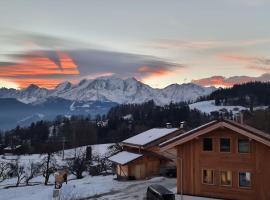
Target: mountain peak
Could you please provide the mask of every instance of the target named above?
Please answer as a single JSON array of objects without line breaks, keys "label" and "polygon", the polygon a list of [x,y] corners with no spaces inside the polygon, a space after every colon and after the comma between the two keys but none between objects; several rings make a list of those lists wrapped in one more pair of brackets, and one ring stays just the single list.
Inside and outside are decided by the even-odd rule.
[{"label": "mountain peak", "polygon": [[27,88],[24,89],[28,91],[30,90],[33,90],[40,89],[40,87],[34,84],[30,84]]},{"label": "mountain peak", "polygon": [[59,91],[60,90],[64,90],[69,89],[72,85],[70,82],[66,81],[64,82],[63,82],[57,85],[55,89]]}]

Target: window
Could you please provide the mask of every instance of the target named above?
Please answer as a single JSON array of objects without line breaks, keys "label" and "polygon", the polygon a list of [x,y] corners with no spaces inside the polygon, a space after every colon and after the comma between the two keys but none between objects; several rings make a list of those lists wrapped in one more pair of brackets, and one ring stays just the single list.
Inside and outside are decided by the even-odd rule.
[{"label": "window", "polygon": [[212,142],[212,138],[204,138],[203,141],[203,151],[212,151],[213,149],[212,144],[213,146]]},{"label": "window", "polygon": [[204,184],[214,184],[213,170],[207,169],[203,169],[203,175],[202,179],[204,180],[202,180]]},{"label": "window", "polygon": [[250,151],[250,144],[249,139],[238,139],[238,152],[241,153],[249,153]]},{"label": "window", "polygon": [[239,186],[242,187],[251,187],[251,173],[249,172],[239,172]]},{"label": "window", "polygon": [[220,141],[220,152],[230,152],[230,139],[226,138],[221,138]]},{"label": "window", "polygon": [[232,172],[230,171],[221,171],[220,174],[220,184],[223,186],[231,186],[232,184]]}]

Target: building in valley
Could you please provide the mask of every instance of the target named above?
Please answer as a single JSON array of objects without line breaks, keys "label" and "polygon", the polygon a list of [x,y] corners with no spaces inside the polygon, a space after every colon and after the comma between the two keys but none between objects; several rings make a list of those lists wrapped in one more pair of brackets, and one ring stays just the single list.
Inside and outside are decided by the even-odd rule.
[{"label": "building in valley", "polygon": [[169,152],[173,150],[177,150],[177,192],[189,195],[203,196],[226,199],[253,200],[270,200],[270,194],[270,135],[249,126],[229,120],[221,120],[214,121],[184,133],[166,141],[160,145],[162,152]]},{"label": "building in valley", "polygon": [[175,162],[173,160],[176,156],[176,152],[171,152],[168,154],[165,152],[160,152],[159,144],[180,134],[183,130],[176,128],[154,128],[149,130],[127,139],[120,143],[123,151],[109,158],[109,160],[115,163],[116,168],[116,172],[119,179],[144,179],[155,175],[159,175],[161,170],[167,167],[175,166]]}]

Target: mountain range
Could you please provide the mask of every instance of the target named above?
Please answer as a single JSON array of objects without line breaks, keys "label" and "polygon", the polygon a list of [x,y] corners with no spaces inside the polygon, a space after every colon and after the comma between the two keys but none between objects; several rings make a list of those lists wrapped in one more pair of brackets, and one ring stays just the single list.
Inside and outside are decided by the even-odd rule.
[{"label": "mountain range", "polygon": [[192,83],[182,84],[173,84],[161,89],[153,88],[139,81],[134,78],[122,79],[114,77],[102,77],[92,80],[84,79],[77,84],[73,84],[69,82],[63,82],[53,89],[49,89],[41,88],[33,84],[26,88],[21,90],[9,89],[4,88],[0,89],[0,98],[14,98],[24,103],[32,103],[37,104],[45,100],[50,97],[56,97],[73,101],[96,101],[107,102],[105,101],[114,102],[120,104],[127,104],[142,103],[153,99],[156,104],[161,105],[169,104],[171,102],[193,101],[202,96],[207,95],[214,91],[215,87],[203,87]]},{"label": "mountain range", "polygon": [[200,97],[211,93],[216,89],[213,87],[203,87],[192,83],[182,84],[173,84],[161,89],[153,88],[139,81],[134,78],[122,79],[114,77],[102,77],[97,79],[89,80],[85,79],[76,84],[73,84],[69,82],[63,82],[53,89],[41,88],[35,85],[30,85],[26,88],[21,90],[2,88],[0,90],[0,129],[6,129],[11,128],[17,125],[23,126],[28,125],[32,122],[43,119],[44,120],[52,120],[58,115],[72,116],[73,115],[90,115],[93,117],[99,114],[105,114],[114,106],[118,104],[130,104],[141,103],[152,100],[158,105],[165,105],[174,102],[193,101]]}]

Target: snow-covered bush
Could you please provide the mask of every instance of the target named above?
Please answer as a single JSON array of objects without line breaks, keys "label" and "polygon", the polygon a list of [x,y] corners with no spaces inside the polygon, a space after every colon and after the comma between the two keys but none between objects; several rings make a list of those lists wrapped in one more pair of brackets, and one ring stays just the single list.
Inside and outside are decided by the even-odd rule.
[{"label": "snow-covered bush", "polygon": [[4,181],[8,178],[9,178],[10,165],[11,164],[4,161],[0,160],[0,183]]}]

